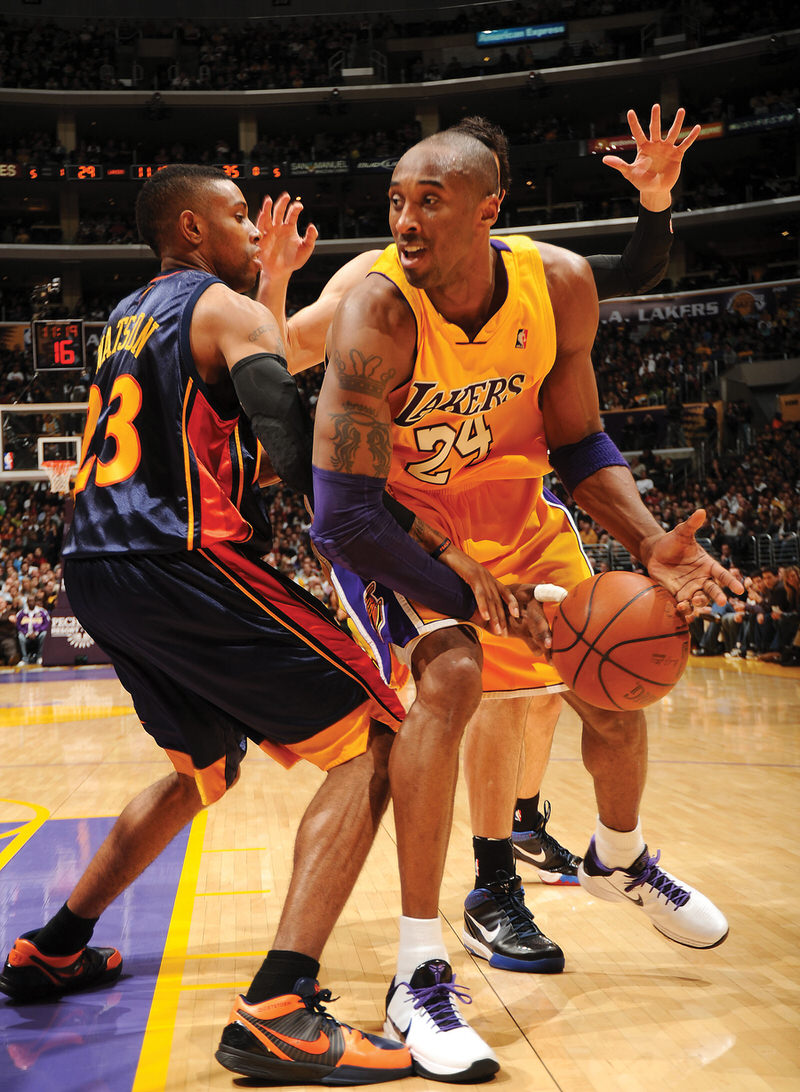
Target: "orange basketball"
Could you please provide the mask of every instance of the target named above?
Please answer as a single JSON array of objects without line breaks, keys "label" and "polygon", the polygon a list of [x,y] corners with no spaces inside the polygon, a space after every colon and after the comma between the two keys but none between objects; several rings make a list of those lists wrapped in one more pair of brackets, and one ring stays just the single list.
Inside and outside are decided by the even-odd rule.
[{"label": "orange basketball", "polygon": [[630,710],[646,707],[666,695],[681,678],[689,657],[690,641],[687,623],[678,612],[676,601],[666,589],[645,575],[611,570],[585,580],[573,589],[559,605],[552,626],[552,660],[563,680],[580,698],[598,707],[613,710]]}]

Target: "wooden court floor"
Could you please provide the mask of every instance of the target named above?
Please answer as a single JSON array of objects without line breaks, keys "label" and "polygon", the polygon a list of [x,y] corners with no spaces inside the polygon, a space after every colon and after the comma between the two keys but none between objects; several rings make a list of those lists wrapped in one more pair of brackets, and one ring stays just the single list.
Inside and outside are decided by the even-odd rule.
[{"label": "wooden court floor", "polygon": [[[724,1090],[800,1089],[800,670],[716,660],[692,663],[678,687],[650,715],[650,774],[642,815],[650,849],[662,848],[664,867],[699,887],[726,912],[732,928],[727,942],[710,952],[680,947],[663,938],[633,908],[595,901],[578,888],[542,886],[523,871],[528,900],[542,929],[564,947],[568,963],[562,975],[542,976],[496,971],[468,955],[459,941],[463,897],[471,883],[471,844],[464,788],[460,785],[440,910],[455,972],[475,998],[467,1017],[497,1051],[502,1069],[489,1087],[530,1092],[651,1089]],[[101,921],[94,942],[121,946],[128,972],[114,987],[49,1005],[16,1006],[0,1001],[0,1088],[17,1092],[205,1092],[254,1086],[222,1070],[212,1056],[235,993],[246,986],[270,943],[288,879],[294,828],[321,775],[308,767],[285,772],[252,750],[237,789],[195,822],[164,866]],[[62,903],[103,825],[133,794],[169,769],[136,722],[127,695],[115,680],[87,669],[9,669],[0,673],[0,730],[3,742],[0,817],[0,942],[5,953],[18,931],[36,926]],[[378,1032],[386,986],[393,972],[399,893],[390,813],[360,881],[325,952],[320,980],[342,998],[332,1008],[342,1020]],[[544,790],[553,807],[551,830],[577,853],[584,850],[595,819],[590,783],[579,759],[579,722],[568,709],[559,725]],[[395,1085],[399,1091],[443,1086],[412,1077]]]}]

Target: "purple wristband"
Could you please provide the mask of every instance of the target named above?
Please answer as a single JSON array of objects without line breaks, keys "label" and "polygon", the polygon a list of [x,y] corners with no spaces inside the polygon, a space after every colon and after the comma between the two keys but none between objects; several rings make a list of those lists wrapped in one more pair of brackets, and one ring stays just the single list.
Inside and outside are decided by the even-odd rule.
[{"label": "purple wristband", "polygon": [[596,432],[585,437],[576,443],[562,446],[550,452],[550,462],[553,468],[570,494],[584,480],[603,468],[609,466],[630,466],[606,432]]}]

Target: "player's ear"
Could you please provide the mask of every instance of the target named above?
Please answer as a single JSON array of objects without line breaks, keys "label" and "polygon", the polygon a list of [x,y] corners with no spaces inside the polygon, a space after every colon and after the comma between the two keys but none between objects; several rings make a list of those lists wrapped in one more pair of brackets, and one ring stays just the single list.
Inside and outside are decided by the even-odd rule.
[{"label": "player's ear", "polygon": [[491,228],[496,222],[499,216],[501,197],[496,194],[491,194],[484,198],[481,207],[481,221]]},{"label": "player's ear", "polygon": [[193,246],[197,246],[202,241],[203,235],[203,225],[193,210],[187,209],[179,214],[178,223],[178,232],[181,239]]}]

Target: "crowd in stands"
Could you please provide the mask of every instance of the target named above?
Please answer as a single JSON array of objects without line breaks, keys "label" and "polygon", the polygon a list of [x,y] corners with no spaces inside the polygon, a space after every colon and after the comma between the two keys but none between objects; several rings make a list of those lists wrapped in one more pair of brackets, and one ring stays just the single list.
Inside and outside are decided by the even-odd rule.
[{"label": "crowd in stands", "polygon": [[[364,44],[382,46],[388,39],[448,36],[501,27],[619,15],[640,9],[632,0],[565,0],[561,3],[543,2],[448,8],[442,17],[401,21],[385,13],[366,13],[347,17],[271,19],[235,24],[181,20],[160,23],[89,20],[77,27],[36,20],[0,20],[0,87],[88,90],[136,89],[137,42],[141,38],[174,39],[172,87],[179,90],[222,90],[330,86],[332,61],[340,55],[353,61]],[[640,26],[623,31],[610,27],[577,44],[557,40],[549,57],[522,48],[494,53],[486,63],[466,70],[456,58],[441,66],[414,58],[399,72],[389,71],[389,78],[438,80],[493,71],[514,71],[558,65],[589,64],[614,57],[640,55],[644,47]],[[743,2],[722,5],[721,0],[705,0],[687,44],[699,45],[784,30],[787,24],[781,0],[746,7]],[[682,29],[680,20],[667,12],[662,30]]]},{"label": "crowd in stands", "polygon": [[63,524],[63,500],[50,492],[42,483],[4,483],[0,489],[0,665],[14,665],[22,659],[30,663],[37,662],[41,653],[41,646],[59,590],[61,571],[60,554]]},{"label": "crowd in stands", "polygon": [[607,411],[653,405],[696,402],[704,399],[709,388],[715,387],[719,376],[735,364],[748,361],[800,357],[800,309],[788,301],[776,308],[775,315],[766,311],[744,316],[735,310],[694,318],[690,321],[656,318],[645,324],[636,324],[630,320],[601,322],[594,345],[593,356],[602,409]]}]

